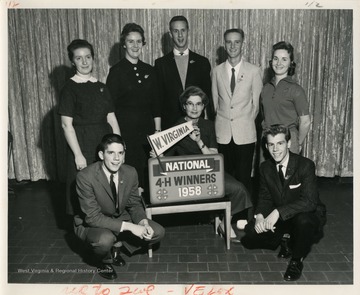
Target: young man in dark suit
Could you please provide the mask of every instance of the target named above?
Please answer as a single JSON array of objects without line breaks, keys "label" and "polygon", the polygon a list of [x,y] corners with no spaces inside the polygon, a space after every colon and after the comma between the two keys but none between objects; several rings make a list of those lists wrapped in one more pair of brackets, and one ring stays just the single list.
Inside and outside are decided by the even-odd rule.
[{"label": "young man in dark suit", "polygon": [[278,256],[282,258],[291,258],[284,276],[284,280],[291,281],[299,279],[302,273],[303,265],[303,260],[310,252],[312,244],[322,236],[322,230],[326,220],[326,209],[319,199],[314,162],[302,156],[289,152],[291,142],[289,129],[282,125],[274,125],[264,131],[263,135],[266,140],[266,146],[272,158],[262,163],[260,167],[260,187],[258,203],[255,212],[255,219],[245,227],[245,235],[241,241],[245,247],[252,249],[257,248],[276,249],[280,244],[281,248]]},{"label": "young man in dark suit", "polygon": [[[188,45],[189,26],[188,21],[184,16],[176,16],[171,19],[169,24],[170,36],[173,42],[174,50],[162,57],[155,60],[155,68],[158,77],[159,91],[161,102],[162,113],[161,115],[162,129],[166,129],[174,126],[175,122],[183,115],[179,99],[182,92],[189,86],[199,86],[211,99],[211,85],[210,74],[211,68],[209,60],[207,58],[189,50]],[[210,104],[206,109],[207,118],[213,120],[213,109]]]},{"label": "young man in dark suit", "polygon": [[125,154],[125,144],[121,136],[114,134],[107,134],[103,138],[99,146],[98,154],[101,160],[92,164],[77,173],[76,188],[78,194],[81,211],[74,218],[74,232],[79,238],[91,247],[98,265],[97,272],[106,279],[114,279],[118,276],[112,265],[124,266],[125,262],[120,255],[120,248],[122,244],[131,254],[142,247],[160,242],[165,232],[163,227],[157,223],[146,218],[143,199],[138,192],[138,177],[135,168],[124,164]]}]

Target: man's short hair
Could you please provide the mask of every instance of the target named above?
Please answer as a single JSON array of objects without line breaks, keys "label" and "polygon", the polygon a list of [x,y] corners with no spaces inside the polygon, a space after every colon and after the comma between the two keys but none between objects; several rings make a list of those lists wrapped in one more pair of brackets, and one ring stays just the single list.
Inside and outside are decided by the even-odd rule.
[{"label": "man's short hair", "polygon": [[189,29],[189,24],[187,18],[181,15],[177,16],[175,16],[170,20],[169,25],[169,29],[171,32],[171,24],[174,22],[178,21],[182,21],[186,23],[187,29]]},{"label": "man's short hair", "polygon": [[113,143],[118,143],[123,145],[124,149],[125,150],[126,150],[126,146],[124,141],[122,137],[121,136],[117,134],[111,133],[112,134],[108,134],[104,135],[99,145],[99,151],[100,151],[104,152],[105,150],[108,146],[109,145]]},{"label": "man's short hair", "polygon": [[229,29],[225,31],[224,36],[224,41],[225,39],[227,34],[232,33],[239,33],[241,36],[243,41],[245,37],[244,31],[242,29],[236,28],[231,28],[233,29]]},{"label": "man's short hair", "polygon": [[270,135],[274,137],[279,134],[285,134],[285,139],[287,142],[291,139],[291,135],[289,130],[285,125],[279,124],[273,124],[275,125],[271,125],[268,129],[267,127],[263,132],[263,137],[265,140],[266,143],[267,141],[267,136]]}]

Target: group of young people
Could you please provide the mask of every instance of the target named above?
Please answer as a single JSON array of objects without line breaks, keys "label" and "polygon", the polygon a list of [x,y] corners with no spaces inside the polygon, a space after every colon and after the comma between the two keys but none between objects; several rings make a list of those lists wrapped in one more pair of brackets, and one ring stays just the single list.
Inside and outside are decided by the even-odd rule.
[{"label": "group of young people", "polygon": [[[209,59],[188,49],[189,23],[185,16],[175,16],[170,20],[169,31],[174,47],[173,51],[156,60],[154,67],[143,62],[139,58],[146,43],[143,28],[134,22],[124,25],[120,38],[120,45],[126,56],[111,68],[105,84],[93,77],[94,49],[88,41],[79,39],[73,40],[67,48],[70,61],[77,73],[63,87],[59,108],[63,130],[69,147],[66,191],[67,213],[74,216],[74,231],[79,238],[91,247],[97,259],[98,273],[106,279],[113,279],[117,276],[113,265],[121,266],[126,264],[120,253],[124,247],[131,253],[148,244],[158,243],[165,234],[164,227],[146,218],[144,201],[141,195],[147,188],[146,166],[151,150],[147,140],[148,135],[188,121],[193,121],[194,131],[168,151],[164,155],[214,154],[219,152],[224,155],[225,179],[225,193],[231,201],[232,215],[243,235],[239,236],[232,229],[231,242],[240,243],[249,248],[266,248],[275,249],[281,244],[279,257],[291,258],[284,276],[284,280],[297,280],[301,275],[303,266],[302,262],[321,233],[325,220],[325,208],[318,197],[314,162],[298,155],[310,126],[310,119],[305,90],[290,77],[295,74],[294,50],[290,43],[281,41],[273,46],[270,66],[274,75],[272,80],[264,86],[260,68],[245,61],[242,55],[242,48],[245,36],[241,29],[230,29],[224,32],[224,46],[228,59],[211,70]],[[260,108],[263,116],[265,147],[271,158],[262,163],[260,169],[260,191],[253,209],[252,178],[253,161],[257,134],[255,121]],[[223,223],[219,225],[219,232],[224,233]]]}]

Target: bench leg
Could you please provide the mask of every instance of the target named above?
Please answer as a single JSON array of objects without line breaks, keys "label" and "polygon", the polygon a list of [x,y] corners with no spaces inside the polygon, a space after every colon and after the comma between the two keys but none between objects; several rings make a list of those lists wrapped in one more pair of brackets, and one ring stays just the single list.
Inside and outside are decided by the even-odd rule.
[{"label": "bench leg", "polygon": [[215,225],[215,234],[218,234],[218,228],[220,224],[220,219],[218,215],[216,215],[215,218],[214,227]]},{"label": "bench leg", "polygon": [[[152,212],[151,208],[146,208],[145,213],[146,211],[146,215],[148,219],[152,219]],[[152,246],[150,245],[148,245],[148,254],[149,258],[152,258],[153,254],[152,250]]]},{"label": "bench leg", "polygon": [[226,245],[228,250],[230,250],[230,244],[231,226],[231,203],[229,202],[226,203],[225,216],[225,223],[226,241]]},{"label": "bench leg", "polygon": [[152,258],[153,254],[152,247],[151,245],[148,245],[148,254],[149,258]]}]

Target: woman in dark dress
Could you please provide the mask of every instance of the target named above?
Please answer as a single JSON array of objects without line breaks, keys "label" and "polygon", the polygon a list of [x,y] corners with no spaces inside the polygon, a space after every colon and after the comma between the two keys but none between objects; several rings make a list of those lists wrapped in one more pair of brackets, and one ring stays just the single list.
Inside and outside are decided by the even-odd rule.
[{"label": "woman in dark dress", "polygon": [[77,199],[75,187],[75,180],[77,171],[82,169],[96,160],[96,153],[97,145],[105,134],[113,132],[114,133],[120,134],[119,126],[115,116],[114,109],[110,94],[105,84],[102,83],[92,76],[93,63],[94,59],[94,51],[92,45],[85,40],[77,39],[71,42],[67,48],[69,58],[76,71],[75,75],[66,83],[62,90],[59,108],[59,112],[65,137],[69,147],[67,159],[66,200],[66,213],[72,215],[77,212]]},{"label": "woman in dark dress", "polygon": [[147,186],[146,168],[150,147],[147,140],[147,136],[161,130],[160,108],[157,90],[157,82],[154,68],[150,65],[143,62],[139,59],[142,49],[145,44],[144,30],[138,25],[134,23],[129,23],[124,26],[121,34],[120,41],[121,46],[125,49],[125,57],[119,62],[111,68],[106,83],[109,89],[115,105],[115,113],[121,129],[122,135],[127,144],[126,163],[136,168],[139,178],[139,187],[143,188]]}]

